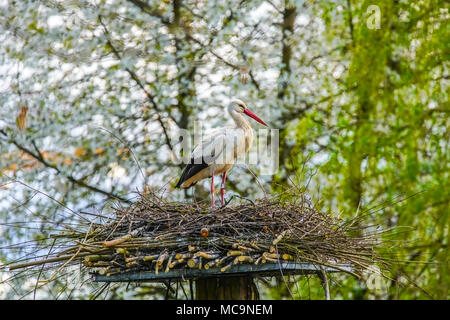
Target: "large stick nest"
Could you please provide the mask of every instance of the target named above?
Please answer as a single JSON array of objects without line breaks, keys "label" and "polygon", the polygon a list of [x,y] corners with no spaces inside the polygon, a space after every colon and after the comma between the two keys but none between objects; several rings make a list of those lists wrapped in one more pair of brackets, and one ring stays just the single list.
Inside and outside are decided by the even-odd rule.
[{"label": "large stick nest", "polygon": [[144,196],[140,195],[138,201],[127,207],[117,206],[108,222],[100,224],[90,224],[88,232],[72,231],[52,236],[63,241],[70,240],[73,244],[63,251],[53,253],[44,258],[10,266],[11,269],[53,264],[59,271],[67,265],[82,262],[85,267],[104,275],[141,271],[167,272],[172,269],[190,268],[207,269],[215,267],[224,272],[235,264],[260,264],[286,261],[305,262],[340,269],[340,266],[350,266],[352,271],[347,268],[342,270],[356,275],[375,264],[384,263],[384,259],[377,255],[376,250],[380,245],[380,232],[368,232],[368,228],[363,226],[359,218],[345,221],[317,210],[310,200],[303,194],[299,194],[294,201],[283,201],[276,198],[242,202],[238,205],[229,205],[212,212],[208,206],[195,203],[168,203],[153,194]]}]

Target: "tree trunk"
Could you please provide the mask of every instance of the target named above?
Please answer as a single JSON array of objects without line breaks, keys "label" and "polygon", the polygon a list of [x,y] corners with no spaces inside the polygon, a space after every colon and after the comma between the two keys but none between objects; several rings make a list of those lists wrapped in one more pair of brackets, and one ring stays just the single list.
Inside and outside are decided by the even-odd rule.
[{"label": "tree trunk", "polygon": [[225,277],[209,278],[196,280],[196,285],[195,300],[259,300],[259,294],[252,277],[246,276],[241,277]]}]

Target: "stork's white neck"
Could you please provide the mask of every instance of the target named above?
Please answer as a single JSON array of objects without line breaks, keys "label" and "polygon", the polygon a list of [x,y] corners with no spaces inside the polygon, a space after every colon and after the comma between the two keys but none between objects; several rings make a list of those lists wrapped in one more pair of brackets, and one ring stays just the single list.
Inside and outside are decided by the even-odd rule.
[{"label": "stork's white neck", "polygon": [[239,113],[234,110],[228,110],[235,123],[237,127],[246,130],[244,131],[250,130],[250,131],[252,130],[251,126],[247,120],[243,117],[241,113]]},{"label": "stork's white neck", "polygon": [[236,128],[242,129],[244,132],[244,141],[245,143],[243,152],[247,152],[252,144],[253,138],[253,131],[251,126],[249,122],[243,117],[242,113],[237,112],[233,109],[232,108],[228,108],[229,113],[233,119],[236,125]]}]

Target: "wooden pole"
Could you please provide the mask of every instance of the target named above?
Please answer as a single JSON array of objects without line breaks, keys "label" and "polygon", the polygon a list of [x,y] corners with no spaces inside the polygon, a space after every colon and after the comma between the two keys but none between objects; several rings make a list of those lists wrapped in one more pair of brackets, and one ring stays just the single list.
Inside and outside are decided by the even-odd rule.
[{"label": "wooden pole", "polygon": [[324,288],[325,294],[325,300],[331,300],[329,287],[328,282],[328,278],[326,273],[322,267],[319,269],[321,269],[318,275],[321,280],[322,286]]},{"label": "wooden pole", "polygon": [[195,281],[196,286],[195,291],[195,300],[259,300],[259,294],[256,285],[255,285],[251,276],[228,277],[223,277],[209,278],[199,279]]}]

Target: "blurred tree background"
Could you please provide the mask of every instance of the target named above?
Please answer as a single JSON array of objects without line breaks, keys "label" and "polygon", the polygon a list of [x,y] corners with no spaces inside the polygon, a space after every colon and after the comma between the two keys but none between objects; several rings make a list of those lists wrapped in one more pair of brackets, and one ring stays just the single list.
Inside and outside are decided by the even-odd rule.
[{"label": "blurred tree background", "polygon": [[[289,1],[117,0],[15,1],[1,0],[0,9],[0,264],[35,250],[30,240],[46,241],[51,249],[49,234],[68,225],[76,226],[78,217],[61,207],[59,202],[77,211],[101,212],[116,201],[126,203],[133,200],[133,192],[147,187],[164,191],[164,196],[171,200],[191,199],[192,193],[172,189],[183,166],[174,160],[180,156],[174,134],[181,128],[192,129],[195,120],[216,127],[227,121],[223,107],[232,96],[240,98],[273,127],[280,130],[280,168],[275,175],[260,176],[268,192],[280,192],[294,183],[300,183],[318,202],[320,209],[347,217],[369,210],[371,222],[386,227],[411,226],[412,230],[398,235],[403,263],[392,265],[391,280],[375,288],[348,276],[335,276],[331,287],[333,299],[449,299],[449,202],[450,198],[449,161],[449,3],[443,0],[403,1]],[[235,166],[229,176],[231,190],[252,199],[264,195],[246,166]],[[80,283],[61,280],[38,294],[43,298],[88,298],[96,295]],[[34,287],[35,279],[21,279],[12,286],[6,281],[11,274],[0,274],[0,298],[17,298]],[[165,297],[159,288],[141,286],[137,289],[113,288],[108,298]],[[291,286],[300,288],[301,298],[323,298],[319,279],[306,278]],[[290,298],[290,291],[281,280],[264,283],[263,296],[267,298]],[[206,182],[195,187],[195,197],[201,199],[208,189]],[[30,244],[11,248],[10,244],[19,242]],[[249,168],[258,175],[258,166]]]}]

